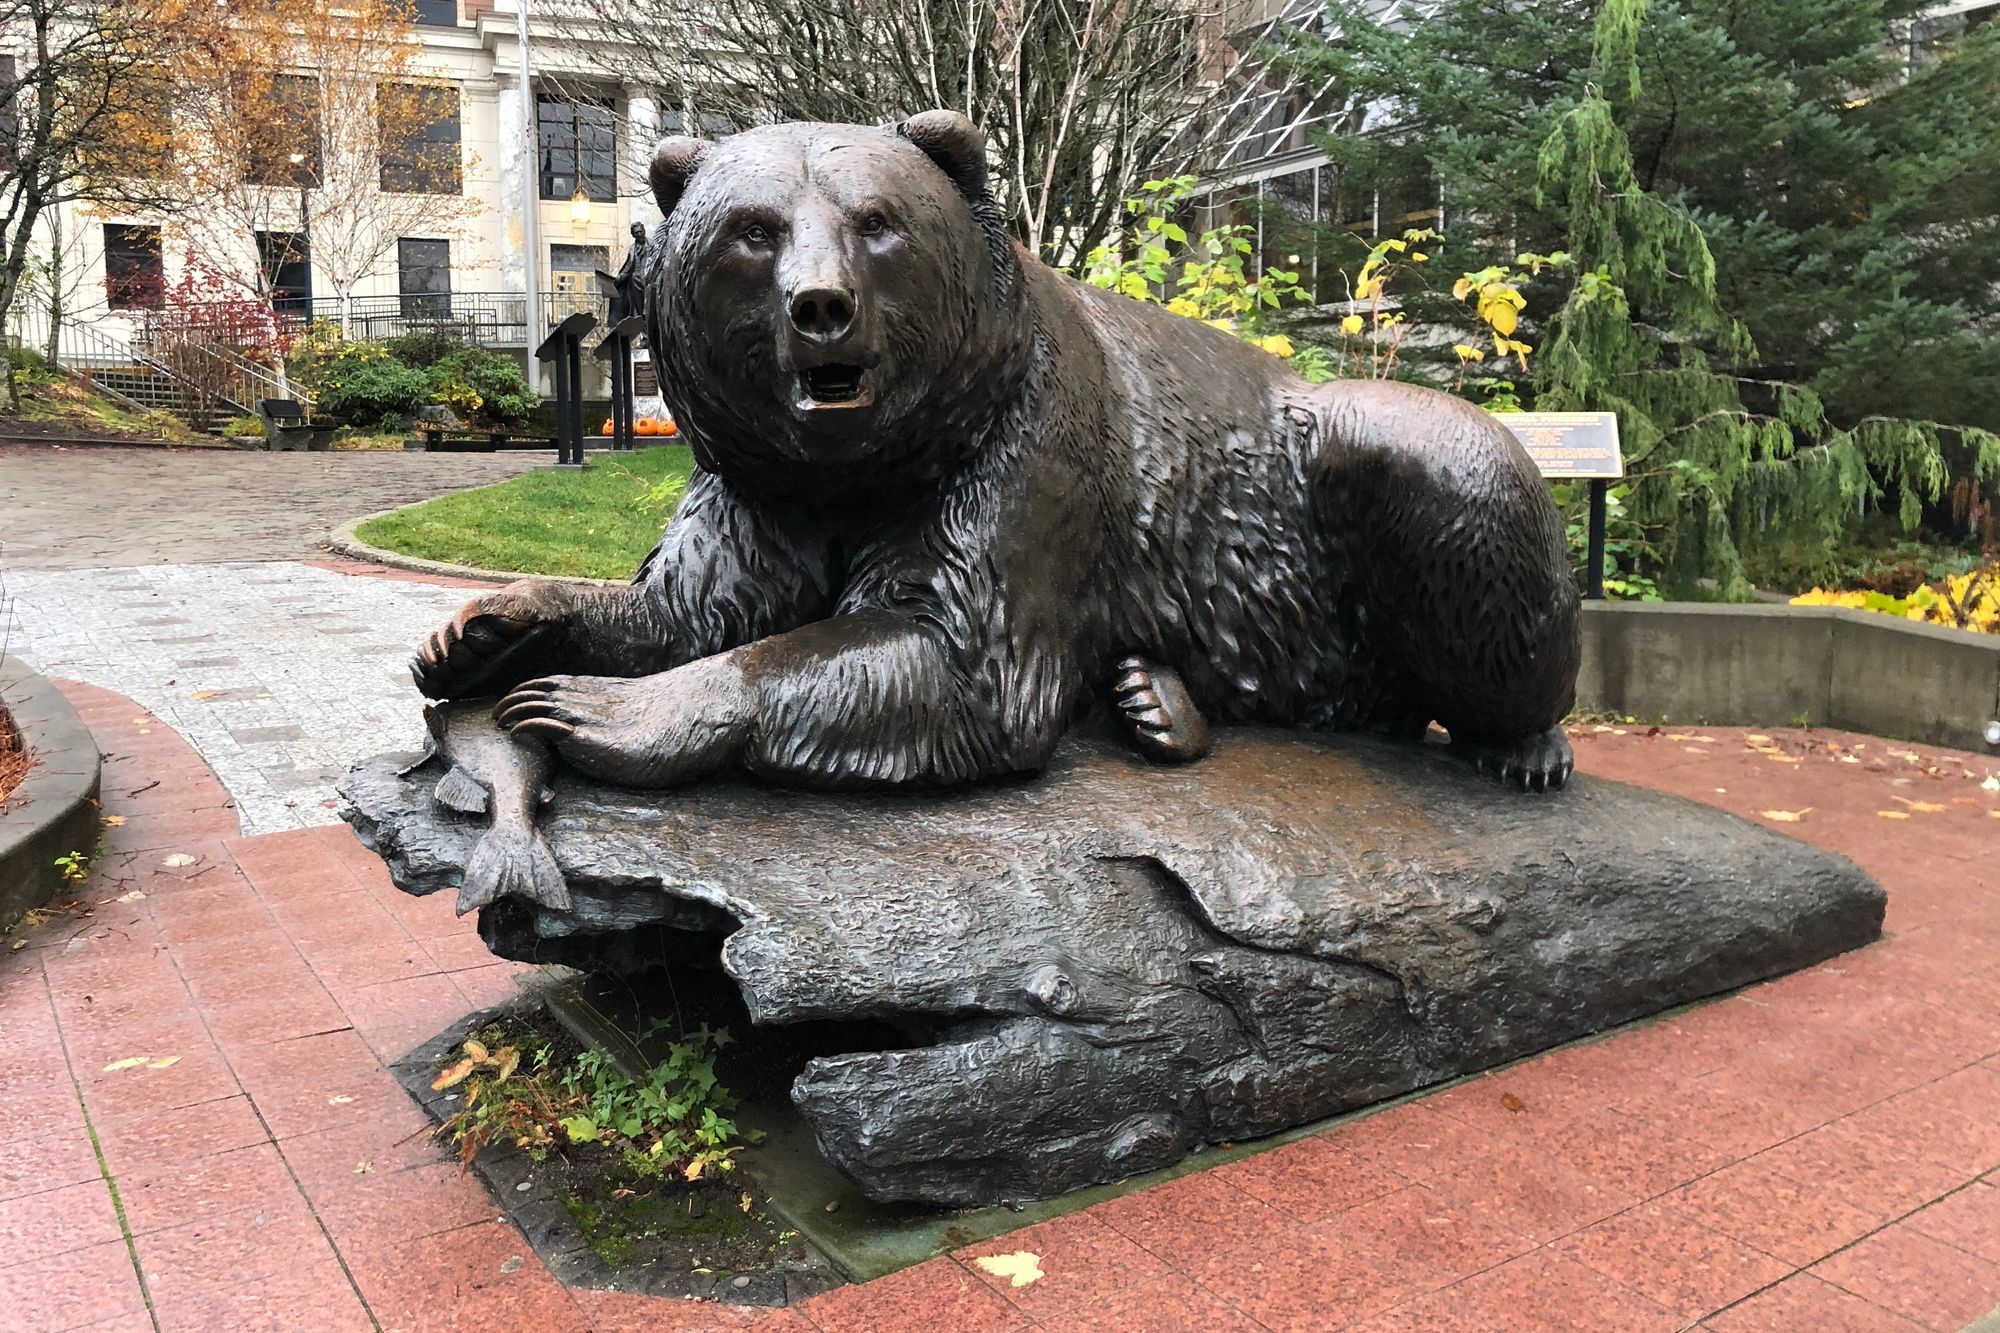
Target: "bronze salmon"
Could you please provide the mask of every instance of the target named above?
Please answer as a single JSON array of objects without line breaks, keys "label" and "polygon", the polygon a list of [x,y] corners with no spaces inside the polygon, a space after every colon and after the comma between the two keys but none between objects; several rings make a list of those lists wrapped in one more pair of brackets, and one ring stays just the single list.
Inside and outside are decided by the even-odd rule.
[{"label": "bronze salmon", "polygon": [[535,822],[542,806],[553,797],[548,785],[554,762],[546,745],[513,737],[493,722],[490,702],[457,702],[425,705],[424,714],[431,741],[424,763],[435,757],[449,766],[433,792],[436,803],[466,816],[488,815],[490,822],[466,861],[456,908],[460,915],[505,897],[518,897],[555,911],[569,911],[572,905],[566,882]]}]

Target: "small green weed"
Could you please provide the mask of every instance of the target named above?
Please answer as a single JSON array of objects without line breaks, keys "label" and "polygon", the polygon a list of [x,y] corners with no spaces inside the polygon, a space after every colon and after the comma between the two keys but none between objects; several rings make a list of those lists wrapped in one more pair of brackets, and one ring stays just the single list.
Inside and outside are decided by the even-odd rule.
[{"label": "small green weed", "polygon": [[467,1039],[457,1060],[444,1069],[432,1086],[436,1090],[465,1086],[465,1105],[442,1126],[467,1163],[496,1138],[508,1140],[539,1161],[553,1148],[589,1145],[615,1152],[631,1175],[644,1179],[678,1178],[691,1182],[729,1170],[748,1136],[729,1117],[736,1103],[714,1074],[715,1054],[731,1040],[726,1030],[703,1027],[667,1046],[667,1058],[638,1078],[628,1075],[600,1051],[583,1051],[562,1067],[554,1067],[552,1046],[532,1036],[507,1045],[507,1032],[495,1025]]},{"label": "small green weed", "polygon": [[56,857],[54,863],[64,882],[72,885],[77,884],[87,878],[92,860],[91,853],[78,850]]}]

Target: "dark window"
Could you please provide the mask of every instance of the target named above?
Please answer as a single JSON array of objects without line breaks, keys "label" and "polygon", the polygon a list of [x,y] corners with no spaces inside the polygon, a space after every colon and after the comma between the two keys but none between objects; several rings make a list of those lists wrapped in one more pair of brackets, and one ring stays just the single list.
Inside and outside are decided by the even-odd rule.
[{"label": "dark window", "polygon": [[160,229],[156,226],[105,223],[104,229],[106,289],[108,306],[113,309],[158,309],[163,305],[164,279]]},{"label": "dark window", "polygon": [[1382,190],[1381,207],[1381,225],[1385,234],[1398,235],[1406,228],[1433,224],[1440,212],[1440,193],[1437,179],[1425,164],[1417,164],[1394,179]]},{"label": "dark window", "polygon": [[106,113],[86,142],[78,146],[90,173],[106,179],[157,180],[166,178],[171,168],[172,77],[162,66],[133,65],[101,89]]},{"label": "dark window", "polygon": [[616,197],[615,129],[612,109],[603,102],[571,99],[545,94],[538,97],[538,130],[541,198],[553,200],[571,200],[580,189],[589,200],[611,203]]},{"label": "dark window", "polygon": [[281,314],[310,315],[312,280],[306,237],[300,233],[258,232],[256,236],[261,268],[273,310]]},{"label": "dark window", "polygon": [[238,95],[247,98],[268,98],[268,111],[245,119],[252,130],[244,146],[244,178],[247,183],[307,188],[320,184],[321,160],[320,86],[315,76],[279,75],[273,78],[267,93],[246,87]]},{"label": "dark window", "polygon": [[441,239],[404,238],[398,241],[398,269],[401,312],[404,318],[444,318],[449,316],[451,287],[449,241]]},{"label": "dark window", "polygon": [[382,142],[380,154],[380,189],[388,193],[457,194],[462,191],[462,167],[459,93],[456,87],[390,83],[378,87],[378,109]]},{"label": "dark window", "polygon": [[414,18],[417,24],[432,26],[457,26],[459,19],[458,0],[413,0]]}]

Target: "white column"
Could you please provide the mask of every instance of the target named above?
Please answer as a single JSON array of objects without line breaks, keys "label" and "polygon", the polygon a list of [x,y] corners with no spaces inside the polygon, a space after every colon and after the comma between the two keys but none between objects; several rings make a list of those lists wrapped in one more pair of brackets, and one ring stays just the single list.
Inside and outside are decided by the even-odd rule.
[{"label": "white column", "polygon": [[523,204],[534,169],[529,144],[520,131],[524,116],[523,93],[517,82],[502,81],[497,98],[499,161],[498,209],[502,220],[500,247],[501,290],[514,295],[527,293],[526,251],[527,240]]},{"label": "white column", "polygon": [[651,90],[629,85],[625,90],[627,114],[626,137],[626,161],[629,180],[622,188],[632,196],[631,219],[650,227],[662,218],[647,179],[652,150],[660,135],[659,103]]}]

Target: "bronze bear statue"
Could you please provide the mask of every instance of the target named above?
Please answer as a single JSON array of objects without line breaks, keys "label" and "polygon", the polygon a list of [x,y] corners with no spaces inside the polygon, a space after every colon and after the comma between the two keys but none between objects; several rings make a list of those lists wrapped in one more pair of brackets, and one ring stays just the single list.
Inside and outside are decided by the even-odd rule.
[{"label": "bronze bear statue", "polygon": [[495,714],[516,736],[545,738],[571,767],[610,783],[659,788],[733,766],[803,786],[950,785],[1042,767],[1081,710],[1108,693],[1140,747],[1158,759],[1198,756],[1210,721],[1320,728],[1378,726],[1417,736],[1435,719],[1480,766],[1523,788],[1559,787],[1572,767],[1562,731],[1579,664],[1579,606],[1553,501],[1524,451],[1485,412],[1443,393],[1392,382],[1304,383],[1277,358],[1200,322],[1082,284],[1047,267],[1009,240],[988,184],[984,136],[963,116],[938,110],[888,128],[796,123],[757,128],[715,143],[672,137],[654,151],[650,182],[665,216],[647,256],[647,337],[665,396],[697,465],[679,510],[629,588],[525,580],[475,599],[423,645],[413,671],[434,698],[506,692]]}]

